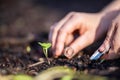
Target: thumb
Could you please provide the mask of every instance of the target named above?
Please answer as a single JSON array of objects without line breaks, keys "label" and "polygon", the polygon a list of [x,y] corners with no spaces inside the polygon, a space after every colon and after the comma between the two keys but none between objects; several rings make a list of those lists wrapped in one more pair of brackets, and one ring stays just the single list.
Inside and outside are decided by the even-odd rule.
[{"label": "thumb", "polygon": [[70,44],[69,48],[67,48],[69,47],[65,48],[64,53],[65,56],[70,59],[71,58],[75,55],[81,50],[88,46],[89,45],[93,42],[93,38],[91,38],[91,36],[87,33],[84,34],[79,37],[74,41]]}]

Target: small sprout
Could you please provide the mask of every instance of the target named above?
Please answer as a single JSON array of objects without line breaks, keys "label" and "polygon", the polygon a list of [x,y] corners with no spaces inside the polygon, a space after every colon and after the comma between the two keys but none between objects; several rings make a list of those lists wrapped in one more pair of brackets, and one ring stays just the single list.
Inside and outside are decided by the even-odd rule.
[{"label": "small sprout", "polygon": [[51,43],[44,43],[38,42],[39,46],[40,44],[43,50],[43,52],[45,56],[48,61],[49,65],[50,63],[50,61],[48,59],[48,50],[51,46]]}]

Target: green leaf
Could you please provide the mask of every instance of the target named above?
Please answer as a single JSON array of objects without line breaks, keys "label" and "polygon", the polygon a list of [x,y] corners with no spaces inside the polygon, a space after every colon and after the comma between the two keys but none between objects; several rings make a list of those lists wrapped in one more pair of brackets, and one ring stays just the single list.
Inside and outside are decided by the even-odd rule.
[{"label": "green leaf", "polygon": [[50,63],[50,61],[48,59],[48,48],[52,47],[51,46],[51,43],[44,43],[38,42],[39,46],[40,44],[43,49],[44,55],[46,56],[46,60],[47,58],[49,65]]},{"label": "green leaf", "polygon": [[43,48],[47,48],[47,49],[51,47],[51,43],[43,43],[39,42],[37,43],[43,47]]}]

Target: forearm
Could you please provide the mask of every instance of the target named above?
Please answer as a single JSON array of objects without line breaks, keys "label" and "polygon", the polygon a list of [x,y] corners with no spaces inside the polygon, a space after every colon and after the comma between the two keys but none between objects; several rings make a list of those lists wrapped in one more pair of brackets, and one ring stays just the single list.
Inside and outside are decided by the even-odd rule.
[{"label": "forearm", "polygon": [[112,23],[110,22],[119,14],[120,10],[120,0],[115,0],[112,2],[98,13],[102,16],[100,17],[105,17],[105,15],[108,21],[108,23]]},{"label": "forearm", "polygon": [[103,20],[103,17],[105,21],[106,19],[106,25],[109,26],[109,24],[115,19],[113,18],[117,18],[116,17],[120,12],[120,0],[115,0],[107,6],[102,10],[99,12],[99,13]]},{"label": "forearm", "polygon": [[120,11],[120,0],[115,0],[112,2],[102,10],[100,11],[103,13],[107,13],[115,11],[118,12]]}]

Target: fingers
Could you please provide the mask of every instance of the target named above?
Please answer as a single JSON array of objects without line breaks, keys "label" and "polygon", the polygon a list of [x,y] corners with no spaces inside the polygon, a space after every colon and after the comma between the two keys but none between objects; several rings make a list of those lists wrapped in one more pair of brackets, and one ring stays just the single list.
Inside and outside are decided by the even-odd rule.
[{"label": "fingers", "polygon": [[54,43],[53,44],[52,39],[54,39],[56,37],[57,33],[55,33],[55,36],[52,36],[53,32],[53,29],[56,27],[57,23],[53,24],[55,25],[52,25],[49,33],[49,37],[48,37],[50,42],[52,43],[52,48]]},{"label": "fingers", "polygon": [[[90,38],[89,33],[86,32],[86,33],[77,38],[74,42],[73,41],[69,47],[71,48],[68,49],[69,51],[64,50],[69,53],[67,53],[69,55],[66,55],[66,52],[65,55],[66,57],[70,59],[71,58],[75,55],[77,54],[75,53],[77,53],[84,48],[89,45],[93,42],[91,36]],[[72,49],[73,49],[73,50],[72,51]]]},{"label": "fingers", "polygon": [[119,58],[120,56],[120,42],[119,44],[120,39],[120,35],[119,31],[120,29],[120,25],[116,24],[118,23],[113,23],[110,29],[109,30],[109,31],[105,40],[98,50],[101,52],[105,51],[107,48],[107,46],[111,46],[107,54],[104,54],[102,57],[102,59],[106,59],[106,60]]},{"label": "fingers", "polygon": [[[106,60],[115,59],[119,58],[120,56],[120,42],[119,44],[120,38],[120,32],[119,34],[120,29],[120,25],[116,23],[114,31],[115,32],[111,41],[111,47],[109,53],[108,51],[107,57],[105,57]],[[103,57],[104,59],[104,56]]]},{"label": "fingers", "polygon": [[49,40],[52,44],[52,48],[54,48],[57,35],[59,30],[68,19],[69,21],[69,18],[74,14],[71,13],[69,14],[58,23],[57,23],[50,28],[49,39]]},{"label": "fingers", "polygon": [[110,45],[110,42],[114,33],[114,24],[112,24],[109,30],[105,39],[103,43],[98,50],[101,52],[104,52],[102,51],[106,50],[106,47],[107,49]]},{"label": "fingers", "polygon": [[[55,53],[54,51],[55,56],[60,56],[62,53],[65,46],[65,42],[66,44],[67,40],[69,44],[73,39],[73,36],[71,36],[74,31],[78,28],[77,26],[77,22],[79,21],[75,21],[71,16],[71,19],[68,19],[70,20],[63,24],[63,25],[58,31],[55,44]],[[70,34],[71,37],[67,38]]]},{"label": "fingers", "polygon": [[74,40],[74,36],[71,34],[69,34],[66,39],[65,42],[65,46],[69,46],[72,42]]}]

